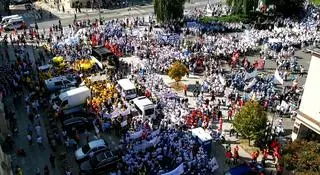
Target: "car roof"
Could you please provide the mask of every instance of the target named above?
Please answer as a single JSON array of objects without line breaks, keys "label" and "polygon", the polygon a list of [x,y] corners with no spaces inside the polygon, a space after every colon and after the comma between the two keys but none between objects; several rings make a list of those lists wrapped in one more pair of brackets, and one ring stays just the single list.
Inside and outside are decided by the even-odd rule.
[{"label": "car roof", "polygon": [[248,165],[244,164],[240,165],[236,167],[229,169],[229,170],[228,172],[232,175],[240,175],[252,172],[252,170]]},{"label": "car roof", "polygon": [[100,146],[106,145],[104,140],[102,139],[98,139],[96,140],[90,141],[88,144],[90,148],[92,148]]},{"label": "car roof", "polygon": [[65,76],[57,76],[59,77],[55,77],[45,80],[47,82],[53,82],[58,81],[65,80],[68,78]]},{"label": "car roof", "polygon": [[83,117],[72,117],[74,118],[70,118],[66,120],[64,122],[63,121],[64,125],[77,121],[87,121],[87,119]]},{"label": "car roof", "polygon": [[119,80],[118,81],[119,86],[120,85],[123,90],[127,90],[136,89],[135,85],[128,79],[121,79]]}]

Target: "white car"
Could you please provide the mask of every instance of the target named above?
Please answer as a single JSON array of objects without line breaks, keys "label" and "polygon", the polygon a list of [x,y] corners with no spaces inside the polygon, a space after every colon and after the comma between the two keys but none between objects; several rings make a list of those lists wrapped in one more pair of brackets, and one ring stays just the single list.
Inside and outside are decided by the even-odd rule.
[{"label": "white car", "polygon": [[60,77],[56,77],[45,80],[45,84],[48,91],[55,91],[66,88],[74,86],[76,86],[77,82],[75,78],[71,76],[58,76]]},{"label": "white car", "polygon": [[95,140],[91,141],[87,144],[80,148],[75,151],[75,155],[76,161],[80,162],[81,161],[85,160],[86,158],[94,156],[96,154],[106,150],[109,148],[108,146],[103,139],[97,139],[99,140]]}]

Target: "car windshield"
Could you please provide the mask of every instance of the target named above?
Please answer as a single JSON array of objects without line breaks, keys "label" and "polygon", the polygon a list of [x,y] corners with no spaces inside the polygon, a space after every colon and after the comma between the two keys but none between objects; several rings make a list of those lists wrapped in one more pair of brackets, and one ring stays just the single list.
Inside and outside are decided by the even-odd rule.
[{"label": "car windshield", "polygon": [[127,90],[124,92],[128,95],[135,94],[135,89],[130,89],[132,90]]},{"label": "car windshield", "polygon": [[74,79],[74,77],[72,75],[68,75],[67,77],[66,75],[66,79],[70,81],[71,83]]},{"label": "car windshield", "polygon": [[148,116],[154,114],[154,109],[146,109],[145,111],[145,115]]},{"label": "car windshield", "polygon": [[82,148],[82,152],[85,154],[89,152],[90,150],[90,148],[88,144],[86,146],[85,144]]}]

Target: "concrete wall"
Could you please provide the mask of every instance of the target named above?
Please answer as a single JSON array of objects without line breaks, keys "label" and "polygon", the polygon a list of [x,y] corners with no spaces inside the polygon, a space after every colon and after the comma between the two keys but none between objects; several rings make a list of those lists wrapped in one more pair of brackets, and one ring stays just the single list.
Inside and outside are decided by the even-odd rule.
[{"label": "concrete wall", "polygon": [[311,59],[310,65],[308,73],[308,77],[307,77],[305,85],[301,103],[300,108],[299,110],[310,117],[318,122],[320,122],[320,60],[317,56],[313,55]]}]

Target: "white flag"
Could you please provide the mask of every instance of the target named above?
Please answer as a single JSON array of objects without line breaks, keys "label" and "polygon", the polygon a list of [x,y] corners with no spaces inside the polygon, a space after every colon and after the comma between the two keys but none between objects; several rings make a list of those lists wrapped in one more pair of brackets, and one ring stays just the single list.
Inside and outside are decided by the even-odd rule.
[{"label": "white flag", "polygon": [[284,82],[279,73],[278,69],[277,68],[274,74],[274,77],[279,83],[283,85]]},{"label": "white flag", "polygon": [[161,175],[180,175],[184,173],[184,167],[182,162],[177,168],[167,173]]}]

